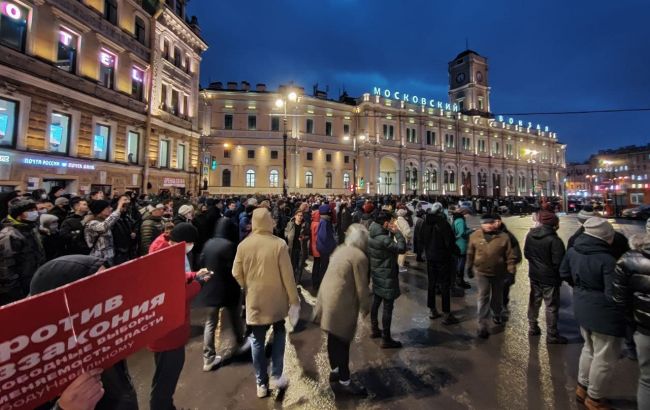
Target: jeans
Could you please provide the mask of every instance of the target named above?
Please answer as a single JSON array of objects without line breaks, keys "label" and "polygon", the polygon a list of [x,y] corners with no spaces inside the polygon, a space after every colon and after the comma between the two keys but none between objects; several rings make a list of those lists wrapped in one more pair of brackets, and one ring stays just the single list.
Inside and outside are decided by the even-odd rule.
[{"label": "jeans", "polygon": [[546,308],[545,312],[547,329],[547,336],[558,336],[559,334],[557,327],[558,322],[560,298],[560,287],[558,286],[543,284],[534,280],[530,280],[531,289],[530,293],[528,311],[528,319],[530,327],[534,327],[538,325],[538,316],[542,301],[544,301]]},{"label": "jeans", "polygon": [[339,376],[340,380],[345,381],[350,380],[349,357],[350,346],[351,342],[342,339],[328,332],[327,346],[329,363],[332,370],[337,369],[339,370]]},{"label": "jeans", "polygon": [[503,282],[503,275],[491,276],[477,275],[478,295],[478,322],[480,330],[487,330],[489,321],[490,309],[495,317],[500,317],[502,312]]},{"label": "jeans", "polygon": [[637,405],[639,409],[646,409],[650,408],[650,335],[646,335],[639,332],[634,332],[634,338],[637,348],[638,361],[640,372],[637,396]]},{"label": "jeans", "polygon": [[[253,363],[256,375],[256,382],[258,386],[264,385],[268,386],[269,377],[268,376],[268,361],[265,354],[265,343],[266,335],[271,325],[250,325],[251,331],[251,347]],[[278,378],[282,376],[286,338],[285,322],[282,320],[272,324],[273,331],[272,350],[271,360],[272,362],[271,376]]]},{"label": "jeans", "polygon": [[427,301],[427,305],[432,311],[436,310],[436,286],[440,287],[442,302],[442,311],[445,313],[450,313],[451,294],[450,293],[451,278],[453,274],[451,261],[427,261],[428,286]]},{"label": "jeans", "polygon": [[511,286],[515,284],[515,275],[510,273],[506,273],[504,278],[503,281],[503,294],[502,301],[504,309],[507,309],[509,304],[510,299],[509,295]]},{"label": "jeans", "polygon": [[[218,328],[219,322],[220,307],[214,307],[209,309],[204,328],[204,339],[203,352],[204,362],[208,362],[216,357],[215,344],[215,334]],[[237,308],[233,307],[225,307],[229,315],[230,320],[232,324],[237,343],[240,345],[243,339],[242,330],[242,321]]]},{"label": "jeans", "polygon": [[291,253],[291,261],[293,269],[295,282],[298,286],[301,280],[304,264],[304,260],[300,246],[296,246],[295,243]]},{"label": "jeans", "polygon": [[161,352],[154,352],[155,371],[152,382],[152,388],[150,398],[150,410],[170,410],[175,409],[173,402],[173,396],[184,364],[185,356],[185,346],[177,349]]},{"label": "jeans", "polygon": [[466,255],[461,255],[459,256],[458,256],[456,261],[457,283],[460,284],[464,281],[464,275],[466,259]]},{"label": "jeans", "polygon": [[384,299],[377,295],[373,295],[373,302],[371,308],[371,324],[373,329],[379,329],[378,322],[378,314],[379,308],[383,301],[382,325],[383,329],[383,335],[384,339],[391,339],[391,329],[392,315],[394,304],[394,300]]},{"label": "jeans", "polygon": [[582,385],[588,388],[588,395],[592,398],[598,400],[606,397],[605,390],[609,387],[614,366],[618,360],[621,351],[623,338],[597,333],[581,327],[580,329],[584,342],[579,361],[578,382]]}]

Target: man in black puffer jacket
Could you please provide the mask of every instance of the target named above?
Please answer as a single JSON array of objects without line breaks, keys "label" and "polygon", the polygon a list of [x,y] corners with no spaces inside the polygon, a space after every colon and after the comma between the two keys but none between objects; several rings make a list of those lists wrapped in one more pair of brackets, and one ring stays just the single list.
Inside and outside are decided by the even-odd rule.
[{"label": "man in black puffer jacket", "polygon": [[556,232],[559,228],[559,219],[553,212],[542,212],[539,221],[542,225],[529,231],[525,241],[524,254],[529,263],[529,274],[531,287],[528,310],[529,330],[529,335],[536,336],[541,334],[538,322],[539,311],[543,299],[546,306],[546,315],[547,333],[546,342],[550,344],[567,344],[567,339],[559,335],[557,326],[559,313],[561,279],[559,269],[565,254],[564,244]]},{"label": "man in black puffer jacket", "polygon": [[614,287],[614,301],[623,306],[632,317],[636,327],[634,338],[636,345],[640,373],[637,397],[637,404],[639,409],[645,409],[650,408],[650,274],[650,232],[642,240],[640,248],[625,253],[618,262],[615,270]]}]

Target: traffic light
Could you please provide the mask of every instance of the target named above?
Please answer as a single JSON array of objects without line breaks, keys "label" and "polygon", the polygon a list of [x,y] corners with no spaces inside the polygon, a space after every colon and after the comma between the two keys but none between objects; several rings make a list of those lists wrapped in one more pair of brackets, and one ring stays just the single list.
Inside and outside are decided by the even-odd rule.
[{"label": "traffic light", "polygon": [[217,161],[215,156],[212,156],[211,159],[211,170],[216,170],[217,166]]},{"label": "traffic light", "polygon": [[363,188],[365,184],[364,177],[361,177],[360,180],[360,187]]}]

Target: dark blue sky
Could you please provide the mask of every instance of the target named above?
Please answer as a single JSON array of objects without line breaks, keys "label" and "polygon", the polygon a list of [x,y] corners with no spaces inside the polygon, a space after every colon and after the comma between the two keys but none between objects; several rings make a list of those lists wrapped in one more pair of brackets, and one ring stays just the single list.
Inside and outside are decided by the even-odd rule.
[{"label": "dark blue sky", "polygon": [[[201,70],[202,86],[212,81],[248,81],[252,84],[262,82],[275,89],[278,84],[294,81],[311,94],[312,84],[318,83],[323,90],[329,84],[330,98],[336,98],[343,87],[354,97],[371,90],[376,85],[436,99],[446,98],[448,86],[447,63],[463,50],[468,37],[470,48],[487,57],[490,65],[491,109],[495,113],[545,112],[650,107],[650,0],[587,1],[547,0],[469,0],[463,1],[411,0],[191,0],[188,13],[198,15],[204,38],[211,48],[204,54]],[[650,142],[650,112],[631,113],[520,117],[525,120],[547,124],[557,132],[559,140],[568,144],[568,160],[583,160],[598,149]]]}]

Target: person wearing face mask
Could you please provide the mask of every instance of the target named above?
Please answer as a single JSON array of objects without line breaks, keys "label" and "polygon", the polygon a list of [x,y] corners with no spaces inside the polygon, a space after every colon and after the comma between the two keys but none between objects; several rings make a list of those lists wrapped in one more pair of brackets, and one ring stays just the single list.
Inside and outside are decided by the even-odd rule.
[{"label": "person wearing face mask", "polygon": [[[149,345],[148,349],[154,353],[155,370],[153,378],[149,404],[151,410],[165,410],[174,409],[173,397],[185,360],[185,346],[190,336],[190,305],[192,300],[200,291],[201,287],[213,274],[206,269],[202,269],[197,272],[191,272],[187,254],[191,252],[194,244],[198,239],[198,230],[189,223],[180,223],[171,230],[167,244],[161,245],[160,249],[180,243],[185,241],[185,259],[184,266],[186,291],[185,321],[179,328],[175,329]],[[154,252],[159,249],[150,249],[150,253]]]},{"label": "person wearing face mask", "polygon": [[37,221],[39,217],[35,202],[28,199],[16,198],[9,202],[8,207],[9,215],[2,222],[2,228],[0,232],[0,306],[22,299],[29,293],[29,286],[32,278],[37,269],[45,262],[45,254],[38,233]]},{"label": "person wearing face mask", "polygon": [[557,234],[559,227],[559,219],[555,214],[549,211],[539,213],[540,227],[532,228],[526,236],[524,250],[524,255],[529,263],[530,293],[528,310],[529,330],[529,336],[537,336],[542,333],[538,323],[539,310],[543,299],[546,307],[546,318],[547,330],[546,343],[551,344],[567,344],[567,339],[559,334],[558,325],[561,279],[559,269],[565,254],[564,244]]},{"label": "person wearing face mask", "polygon": [[63,255],[63,243],[61,240],[59,232],[59,223],[56,216],[49,214],[40,215],[39,222],[39,231],[40,239],[44,249],[46,260],[49,261]]},{"label": "person wearing face mask", "polygon": [[89,211],[88,203],[85,199],[78,197],[74,197],[71,201],[73,211],[63,222],[60,226],[60,232],[62,241],[65,247],[65,254],[69,255],[76,254],[87,255],[91,251],[85,241],[84,232],[83,219]]},{"label": "person wearing face mask", "polygon": [[53,209],[54,205],[50,202],[47,200],[41,200],[36,203],[38,213],[42,215],[47,213]]}]

